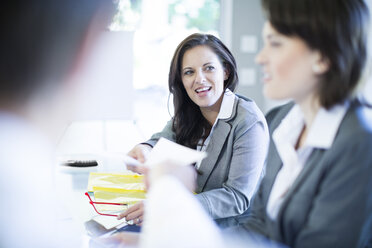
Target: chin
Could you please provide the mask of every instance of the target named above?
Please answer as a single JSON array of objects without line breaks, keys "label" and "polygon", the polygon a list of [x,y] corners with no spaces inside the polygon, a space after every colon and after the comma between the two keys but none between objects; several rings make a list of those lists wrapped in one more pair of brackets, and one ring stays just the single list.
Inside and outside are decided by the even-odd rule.
[{"label": "chin", "polygon": [[201,108],[206,108],[211,107],[217,102],[207,101],[209,102],[204,102],[196,104]]}]

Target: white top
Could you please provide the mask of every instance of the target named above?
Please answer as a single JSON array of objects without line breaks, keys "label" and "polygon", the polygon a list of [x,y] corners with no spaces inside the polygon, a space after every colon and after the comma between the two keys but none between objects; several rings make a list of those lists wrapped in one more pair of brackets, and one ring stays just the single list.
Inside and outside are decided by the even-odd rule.
[{"label": "white top", "polygon": [[75,229],[63,229],[66,227],[71,228],[69,221],[60,219],[61,210],[64,210],[62,204],[57,197],[55,189],[54,172],[53,170],[55,165],[53,147],[44,134],[26,120],[9,112],[0,111],[0,195],[1,199],[0,210],[0,247],[45,247],[49,248],[60,247],[72,247],[65,244],[70,244],[70,238],[76,234],[78,240],[82,234],[74,233]]},{"label": "white top", "polygon": [[333,143],[335,137],[341,122],[348,108],[348,103],[333,106],[329,111],[321,107],[317,113],[304,144],[300,149],[295,150],[295,146],[298,140],[300,134],[305,124],[303,115],[298,105],[294,106],[273,133],[273,140],[283,164],[276,178],[270,194],[266,210],[269,217],[274,220],[276,218],[286,194],[298,176],[314,148],[329,149]]},{"label": "white top", "polygon": [[[145,208],[145,221],[143,224],[139,247],[142,248],[151,248],[176,247],[183,248],[193,247],[197,248],[208,247],[213,247],[220,248],[224,247],[222,237],[219,229],[190,191],[185,188],[180,181],[170,175],[161,176],[157,181],[152,181],[151,187],[148,193]],[[153,169],[157,171],[158,167]]]},{"label": "white top", "polygon": [[[202,138],[199,142],[198,147],[197,145],[197,150],[202,151],[206,151],[208,145],[210,141],[210,138],[213,132],[215,126],[219,119],[227,119],[231,117],[233,111],[235,99],[235,94],[227,88],[226,90],[223,97],[219,113],[213,125],[209,135],[208,136],[204,142],[204,144],[202,144]],[[195,165],[195,166],[198,170],[199,169],[201,162],[200,162]]]}]

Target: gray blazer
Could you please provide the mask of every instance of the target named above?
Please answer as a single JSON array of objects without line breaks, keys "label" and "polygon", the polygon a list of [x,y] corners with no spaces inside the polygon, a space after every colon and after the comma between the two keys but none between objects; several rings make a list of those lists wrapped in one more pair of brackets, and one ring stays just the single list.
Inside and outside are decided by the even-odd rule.
[{"label": "gray blazer", "polygon": [[[253,194],[259,181],[266,156],[269,142],[268,130],[265,118],[259,109],[253,101],[236,95],[234,105],[232,116],[227,119],[219,119],[211,135],[209,144],[206,150],[208,156],[201,162],[197,179],[197,183],[196,196],[208,213],[216,222],[222,226],[236,225],[237,223],[233,217],[241,214],[248,209]],[[165,127],[162,132],[153,135],[146,143],[151,145],[155,145],[159,138],[163,137],[173,141],[175,140],[175,136],[172,130],[172,120],[170,120]]]},{"label": "gray blazer", "polygon": [[[244,221],[243,228],[257,232],[273,240],[278,241],[292,247],[335,247],[339,248],[346,247],[366,247],[372,235],[371,225],[372,217],[372,123],[366,120],[365,108],[355,101],[351,105],[340,126],[332,146],[329,150],[315,149],[310,156],[303,169],[286,196],[275,222],[266,215],[266,205],[276,176],[282,165],[280,157],[272,140],[270,142],[269,152],[267,161],[266,174],[253,201],[248,218]],[[292,107],[292,102],[274,110],[266,116],[269,123],[270,135],[274,131]]]}]

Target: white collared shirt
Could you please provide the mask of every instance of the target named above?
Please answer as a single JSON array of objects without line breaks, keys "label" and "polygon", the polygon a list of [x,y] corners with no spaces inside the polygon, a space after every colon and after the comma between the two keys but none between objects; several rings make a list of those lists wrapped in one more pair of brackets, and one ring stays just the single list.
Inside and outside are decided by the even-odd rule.
[{"label": "white collared shirt", "polygon": [[[55,198],[56,194],[53,187],[54,183],[53,173],[54,159],[53,148],[45,136],[34,126],[25,119],[12,113],[8,112],[0,111],[0,194],[2,197],[2,203],[0,209],[1,229],[7,231],[0,234],[0,247],[63,247],[63,245],[59,246],[57,241],[59,238],[58,231],[61,223],[58,220]],[[69,226],[65,223],[64,227]]]},{"label": "white collared shirt", "polygon": [[274,220],[276,218],[286,194],[300,173],[314,148],[329,149],[333,143],[335,137],[340,125],[349,105],[347,103],[334,106],[329,110],[320,108],[309,131],[308,135],[303,146],[296,151],[295,147],[300,134],[305,124],[303,115],[298,105],[294,106],[273,133],[273,140],[283,164],[276,178],[270,194],[266,210],[269,217]]},{"label": "white collared shirt", "polygon": [[[198,146],[197,145],[197,150],[201,151],[205,151],[210,141],[211,136],[215,126],[219,119],[227,119],[231,117],[233,111],[235,99],[235,94],[231,91],[228,89],[226,89],[223,97],[219,113],[213,125],[209,135],[206,139],[202,145],[202,140],[200,140]],[[195,165],[195,166],[198,170],[200,166],[200,162]]]}]

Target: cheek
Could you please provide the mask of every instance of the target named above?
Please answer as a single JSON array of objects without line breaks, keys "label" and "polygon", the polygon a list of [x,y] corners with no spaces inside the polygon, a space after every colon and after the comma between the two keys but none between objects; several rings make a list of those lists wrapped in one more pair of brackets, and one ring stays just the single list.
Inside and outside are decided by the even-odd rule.
[{"label": "cheek", "polygon": [[291,59],[283,60],[275,66],[274,76],[275,78],[271,84],[264,85],[264,95],[269,98],[275,99],[290,98],[295,98],[299,96],[304,95],[304,93],[309,92],[313,89],[314,79],[309,61],[303,58],[296,57]]},{"label": "cheek", "polygon": [[311,63],[303,56],[302,57],[294,56],[285,60],[278,64],[276,68],[276,72],[277,80],[282,84],[286,84],[294,87],[299,84],[303,84],[305,82],[309,81],[312,77]]},{"label": "cheek", "polygon": [[275,73],[278,78],[278,79],[282,80],[284,79],[285,80],[291,78],[296,73],[297,62],[299,62],[295,59],[288,57],[280,60],[278,60],[277,65],[275,68]]},{"label": "cheek", "polygon": [[192,91],[193,93],[192,87],[192,83],[190,83],[190,81],[186,79],[183,79],[182,83],[183,83],[184,88],[186,91],[187,95],[191,98],[192,98]]},{"label": "cheek", "polygon": [[224,87],[224,75],[222,74],[217,76],[216,76],[214,80],[216,89],[218,92],[222,92]]},{"label": "cheek", "polygon": [[184,87],[186,90],[186,91],[190,90],[191,86],[192,88],[192,83],[191,85],[190,80],[183,78],[182,81],[182,83]]}]

